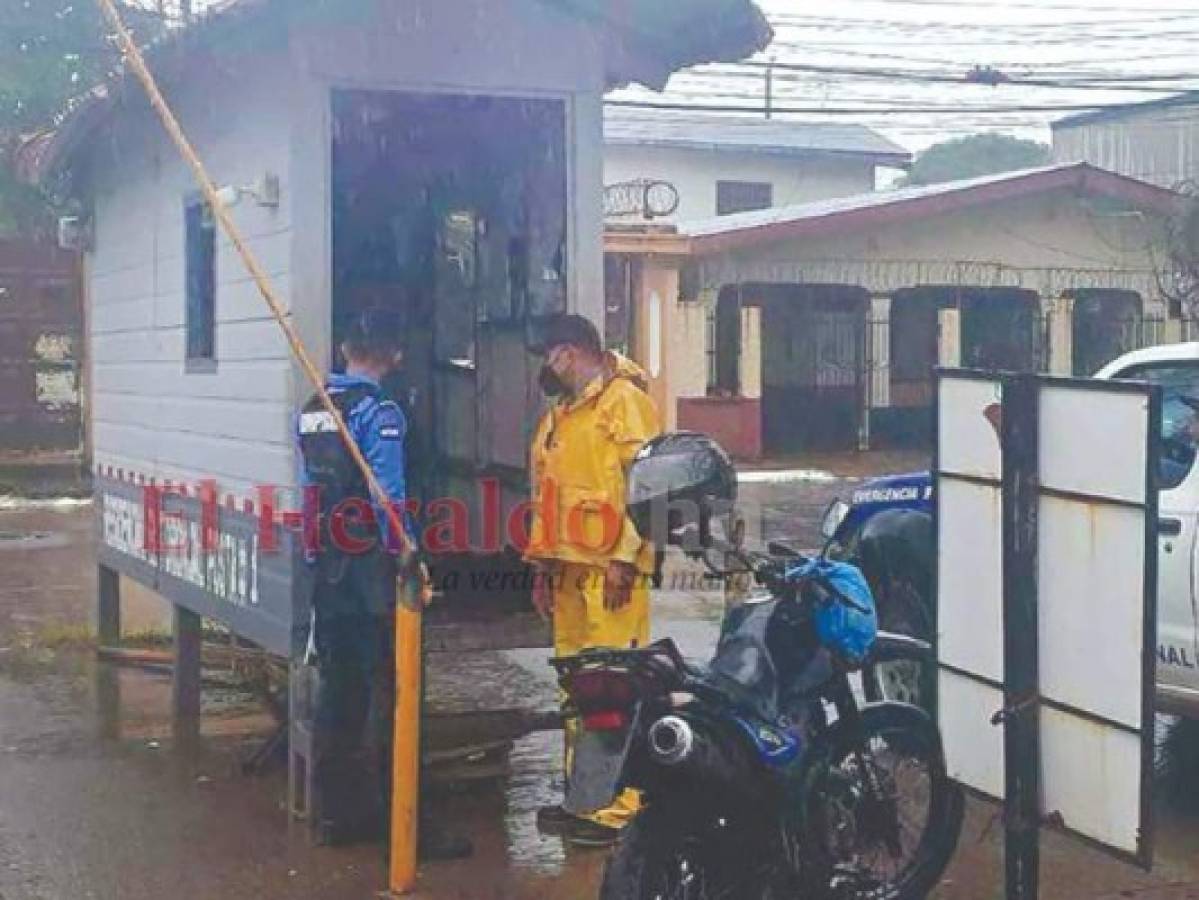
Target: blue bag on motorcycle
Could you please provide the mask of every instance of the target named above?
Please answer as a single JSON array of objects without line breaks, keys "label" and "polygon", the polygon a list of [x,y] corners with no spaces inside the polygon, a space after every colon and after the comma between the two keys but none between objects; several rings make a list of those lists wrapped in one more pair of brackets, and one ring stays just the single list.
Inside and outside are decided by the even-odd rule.
[{"label": "blue bag on motorcycle", "polygon": [[825,559],[815,559],[789,570],[786,574],[788,579],[815,579],[817,583],[840,594],[855,605],[851,606],[831,596],[814,612],[814,624],[821,643],[853,663],[860,663],[870,651],[877,636],[878,626],[876,606],[872,593],[864,577],[858,568],[849,564]]}]

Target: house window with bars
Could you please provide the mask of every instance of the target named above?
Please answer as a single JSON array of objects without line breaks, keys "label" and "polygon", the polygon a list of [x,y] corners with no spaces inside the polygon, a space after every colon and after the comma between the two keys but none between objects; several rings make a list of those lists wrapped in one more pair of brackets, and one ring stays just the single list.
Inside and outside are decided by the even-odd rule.
[{"label": "house window with bars", "polygon": [[717,181],[717,215],[723,215],[770,208],[773,203],[773,187],[771,183],[739,181]]}]

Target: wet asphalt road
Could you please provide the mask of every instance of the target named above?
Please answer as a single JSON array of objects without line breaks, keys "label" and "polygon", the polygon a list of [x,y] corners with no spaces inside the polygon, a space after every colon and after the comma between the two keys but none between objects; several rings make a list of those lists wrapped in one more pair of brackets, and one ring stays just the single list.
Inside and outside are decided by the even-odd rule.
[{"label": "wet asphalt road", "polygon": [[[277,898],[362,898],[374,896],[386,880],[380,849],[373,847],[335,850],[310,846],[305,826],[287,821],[283,772],[253,778],[241,775],[237,761],[270,731],[270,720],[253,699],[234,690],[205,690],[204,745],[194,752],[180,752],[170,744],[169,679],[161,673],[102,665],[81,641],[95,597],[90,508],[0,508],[0,780],[0,900]],[[439,818],[474,838],[477,854],[467,862],[423,867],[419,895],[428,898],[583,900],[594,896],[603,854],[576,850],[535,831],[534,812],[560,790],[559,734],[536,734],[516,742],[507,778],[486,788],[438,792],[432,804]],[[1199,896],[1188,887],[1199,875],[1199,820],[1168,816],[1159,832],[1159,865],[1147,875],[1055,835],[1045,840],[1044,896],[1056,898],[1133,896],[1152,898]],[[513,651],[453,660],[433,658],[427,691],[438,710],[552,706],[555,694],[543,651]],[[846,478],[759,476],[743,485],[743,496],[760,502],[768,533],[810,547],[817,542],[816,523],[829,499],[853,486]],[[973,804],[954,867],[936,896],[952,900],[999,896],[1001,827],[989,806]],[[721,609],[719,596],[668,591],[655,598],[655,632],[673,635],[688,653],[700,656],[711,646]],[[876,468],[906,468],[905,461],[875,461]]]}]

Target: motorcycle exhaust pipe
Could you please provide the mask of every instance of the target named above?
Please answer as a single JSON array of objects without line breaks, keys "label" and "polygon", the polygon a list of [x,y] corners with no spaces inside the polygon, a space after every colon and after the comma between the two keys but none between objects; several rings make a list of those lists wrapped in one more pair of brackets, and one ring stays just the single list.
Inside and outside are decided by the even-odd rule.
[{"label": "motorcycle exhaust pipe", "polygon": [[686,762],[694,753],[696,741],[694,730],[686,721],[677,716],[670,715],[659,719],[652,724],[647,735],[650,754],[655,761],[665,766],[675,766]]},{"label": "motorcycle exhaust pipe", "polygon": [[698,732],[690,722],[676,715],[668,715],[655,721],[649,728],[647,734],[648,751],[651,759],[660,765],[686,771],[695,776],[714,782],[733,782],[744,775],[744,765],[733,749],[725,746],[705,733]]}]

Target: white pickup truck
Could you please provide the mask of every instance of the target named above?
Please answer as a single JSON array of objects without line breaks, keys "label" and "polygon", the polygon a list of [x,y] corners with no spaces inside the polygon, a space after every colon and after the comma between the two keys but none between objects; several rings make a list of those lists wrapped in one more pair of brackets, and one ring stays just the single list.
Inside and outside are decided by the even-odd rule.
[{"label": "white pickup truck", "polygon": [[1158,706],[1161,711],[1199,718],[1199,343],[1184,343],[1154,347],[1127,353],[1098,371],[1096,378],[1149,381],[1163,388],[1162,425],[1162,458],[1160,462],[1159,529],[1158,650],[1157,683]]},{"label": "white pickup truck", "polygon": [[[1163,389],[1159,511],[1159,556],[1157,697],[1160,711],[1199,719],[1199,343],[1181,343],[1132,351],[1105,366],[1095,378],[1149,381]],[[823,531],[833,546],[843,548],[846,555],[862,566],[873,584],[888,584],[892,588],[879,590],[879,613],[887,630],[930,637],[929,589],[935,550],[932,527],[933,483],[929,472],[878,477],[860,486],[846,502],[836,501],[827,511]],[[883,565],[873,564],[866,536],[873,526],[877,535],[893,526],[881,524],[884,512],[900,523],[891,533],[897,541]],[[887,670],[881,691],[898,699],[914,700],[919,689],[911,680],[911,672],[899,665]],[[896,510],[905,510],[900,519],[894,518]]]}]

